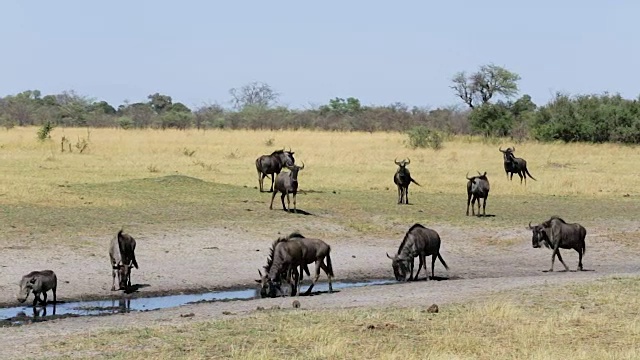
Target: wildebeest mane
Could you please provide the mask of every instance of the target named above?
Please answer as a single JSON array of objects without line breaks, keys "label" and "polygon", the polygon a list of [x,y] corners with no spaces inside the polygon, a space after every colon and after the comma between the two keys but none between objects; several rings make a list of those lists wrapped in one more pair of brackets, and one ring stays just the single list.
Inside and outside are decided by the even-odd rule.
[{"label": "wildebeest mane", "polygon": [[268,272],[269,272],[272,265],[273,265],[274,255],[274,250],[278,243],[284,242],[288,241],[288,238],[286,238],[280,237],[272,243],[272,245],[269,251],[268,259],[267,260],[267,264],[264,268],[268,274]]},{"label": "wildebeest mane", "polygon": [[293,232],[287,236],[287,239],[300,238],[306,238],[299,232]]},{"label": "wildebeest mane", "polygon": [[397,254],[401,254],[400,253],[405,244],[407,240],[409,235],[414,228],[424,228],[424,226],[418,223],[413,224],[406,233],[398,249]]}]

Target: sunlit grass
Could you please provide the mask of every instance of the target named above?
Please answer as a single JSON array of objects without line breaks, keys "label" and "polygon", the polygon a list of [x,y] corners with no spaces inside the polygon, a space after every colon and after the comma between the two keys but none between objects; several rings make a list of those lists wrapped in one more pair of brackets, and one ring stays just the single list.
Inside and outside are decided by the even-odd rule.
[{"label": "sunlit grass", "polygon": [[415,358],[442,359],[634,359],[640,357],[640,323],[637,319],[640,312],[640,280],[636,278],[602,280],[591,284],[552,287],[546,286],[502,293],[469,303],[442,305],[438,314],[426,313],[427,304],[418,304],[410,308],[328,310],[319,311],[299,310],[258,312],[242,318],[201,322],[180,326],[158,326],[106,331],[58,339],[50,344],[54,351],[67,355],[122,359],[175,359],[233,358],[244,359],[404,359]]}]

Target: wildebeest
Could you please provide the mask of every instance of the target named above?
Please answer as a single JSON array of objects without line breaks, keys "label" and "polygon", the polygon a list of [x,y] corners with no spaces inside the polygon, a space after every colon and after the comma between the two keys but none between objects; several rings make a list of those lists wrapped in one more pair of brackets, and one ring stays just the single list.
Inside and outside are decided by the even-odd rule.
[{"label": "wildebeest", "polygon": [[579,272],[583,270],[582,258],[586,251],[586,245],[585,241],[586,233],[586,229],[581,225],[577,223],[567,223],[561,218],[553,215],[550,219],[538,225],[532,226],[529,222],[529,229],[532,230],[532,244],[533,248],[540,248],[542,245],[553,250],[550,272],[552,272],[556,255],[565,268],[567,272],[569,269],[561,257],[559,249],[573,249],[577,251],[579,256],[578,268]]},{"label": "wildebeest", "polygon": [[[298,172],[304,169],[304,162],[302,162],[302,166],[294,165],[286,167],[291,171],[279,173],[276,177],[275,185],[271,200],[270,209],[272,209],[274,199],[278,191],[282,193],[281,198],[283,210],[287,211],[291,209],[290,197],[289,194],[293,194],[293,198],[294,212],[297,212],[296,200],[298,185]],[[284,201],[285,195],[287,198],[287,207],[285,207]]]},{"label": "wildebeest", "polygon": [[[312,279],[312,283],[304,294],[310,294],[320,275],[320,268],[324,271],[328,277],[329,293],[333,293],[332,284],[332,277],[334,276],[330,254],[331,249],[329,245],[321,239],[311,238],[306,238],[301,233],[294,232],[286,237],[276,240],[282,245],[278,245],[273,255],[273,261],[269,272],[263,278],[262,285],[268,295],[276,292],[273,287],[277,287],[277,278],[283,269],[298,266],[309,264],[315,262],[315,275]],[[296,294],[299,295],[301,282],[298,280]]]},{"label": "wildebeest", "polygon": [[[420,269],[424,266],[427,279],[429,278],[426,266],[426,256],[432,256],[431,262],[432,278],[434,275],[434,269],[436,256],[446,269],[449,269],[446,263],[440,253],[441,240],[439,234],[434,230],[427,228],[417,222],[408,229],[398,249],[397,254],[392,257],[387,253],[387,257],[391,259],[394,275],[397,281],[406,281],[407,270],[410,274],[408,281],[417,280]],[[415,277],[413,276],[414,260],[415,256],[419,257],[419,265]]]},{"label": "wildebeest", "polygon": [[138,269],[138,264],[135,255],[136,240],[131,235],[124,233],[122,229],[112,238],[109,249],[109,255],[112,268],[112,291],[116,291],[115,284],[115,278],[117,273],[119,286],[118,290],[125,290],[131,286],[130,276],[132,266]]},{"label": "wildebeest", "polygon": [[509,147],[505,150],[502,150],[499,146],[499,151],[503,153],[504,163],[504,167],[506,175],[509,180],[512,180],[513,174],[517,173],[522,183],[523,177],[526,186],[527,175],[532,179],[537,181],[528,171],[527,167],[527,163],[524,159],[515,157],[514,153],[515,151],[515,146],[513,147]]},{"label": "wildebeest", "polygon": [[394,182],[397,186],[398,192],[398,204],[403,204],[401,203],[409,204],[408,199],[408,189],[411,182],[415,183],[417,186],[422,186],[414,180],[411,176],[409,169],[405,167],[410,164],[410,159],[399,161],[398,163],[397,158],[394,161],[398,168],[394,176]]},{"label": "wildebeest", "polygon": [[478,171],[478,176],[469,177],[467,172],[466,178],[468,179],[467,186],[467,190],[468,196],[466,214],[468,217],[469,213],[469,205],[471,204],[472,215],[476,216],[475,215],[474,207],[477,199],[478,202],[478,215],[480,215],[480,202],[483,198],[483,207],[482,209],[483,215],[486,215],[485,208],[486,210],[486,203],[489,193],[490,189],[490,185],[486,173],[482,174]]},{"label": "wildebeest", "polygon": [[281,288],[283,280],[290,285],[290,295],[296,295],[299,282],[303,279],[303,272],[310,276],[307,264],[298,263],[300,269],[299,273],[295,262],[289,262],[285,264],[280,264],[280,272],[275,275],[271,282],[270,287],[268,275],[274,263],[274,254],[278,253],[278,260],[296,257],[298,253],[302,254],[302,244],[298,242],[289,242],[287,237],[281,237],[273,242],[267,260],[267,264],[264,268],[265,272],[264,274],[258,270],[261,279],[255,281],[261,285],[260,290],[261,297],[270,297],[285,296],[286,293]]},{"label": "wildebeest", "polygon": [[[53,294],[53,302],[56,303],[57,299],[56,300],[57,279],[56,274],[51,270],[43,270],[41,271],[33,271],[23,276],[20,282],[20,288],[17,296],[17,300],[24,303],[32,291],[34,295],[33,306],[35,307],[38,302],[46,306],[47,298],[47,291],[51,290]],[[43,299],[39,299],[42,292]]]},{"label": "wildebeest", "polygon": [[283,167],[293,166],[295,164],[294,153],[292,150],[286,151],[283,149],[272,152],[270,155],[263,155],[256,159],[255,163],[258,174],[259,186],[260,192],[263,192],[263,181],[270,173],[271,177],[271,186],[269,192],[273,191],[275,176],[280,173]]}]

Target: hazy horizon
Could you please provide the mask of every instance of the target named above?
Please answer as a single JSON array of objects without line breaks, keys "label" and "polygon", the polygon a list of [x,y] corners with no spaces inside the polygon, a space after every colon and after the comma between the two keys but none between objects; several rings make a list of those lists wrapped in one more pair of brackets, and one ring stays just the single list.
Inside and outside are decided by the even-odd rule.
[{"label": "hazy horizon", "polygon": [[573,94],[616,92],[627,98],[637,98],[640,93],[633,70],[640,61],[640,50],[632,46],[640,33],[636,20],[640,4],[629,0],[607,3],[592,1],[542,1],[516,5],[505,0],[485,2],[480,6],[470,0],[433,4],[417,1],[384,2],[380,1],[326,1],[315,5],[287,0],[274,3],[251,1],[218,3],[202,1],[149,1],[96,3],[70,0],[54,3],[10,2],[3,7],[5,17],[0,25],[5,38],[0,65],[4,70],[0,87],[0,97],[38,88],[43,94],[61,93],[66,90],[107,102],[116,107],[126,100],[133,102],[147,101],[147,95],[160,92],[192,108],[212,103],[228,106],[229,90],[256,81],[267,83],[280,94],[279,104],[296,108],[325,104],[334,97],[356,97],[365,105],[387,105],[398,101],[411,106],[440,107],[463,104],[450,89],[452,75],[460,71],[474,72],[481,65],[491,63],[505,67],[521,76],[520,95],[529,93],[536,104],[544,104],[558,91]]}]

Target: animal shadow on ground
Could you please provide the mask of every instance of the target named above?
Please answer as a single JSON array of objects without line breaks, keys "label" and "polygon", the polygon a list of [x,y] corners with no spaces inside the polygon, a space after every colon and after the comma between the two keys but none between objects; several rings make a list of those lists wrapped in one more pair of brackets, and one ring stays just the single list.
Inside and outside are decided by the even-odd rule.
[{"label": "animal shadow on ground", "polygon": [[[312,291],[311,293],[307,294],[303,291],[302,290],[299,296],[301,297],[306,296],[314,296],[324,294],[330,294],[328,291],[329,290],[323,290],[321,291]],[[339,290],[333,290],[333,291],[331,294],[338,293],[341,291]]]},{"label": "animal shadow on ground", "polygon": [[479,217],[496,217],[496,215],[494,214],[489,214],[481,215],[483,214],[478,214],[474,216]]},{"label": "animal shadow on ground", "polygon": [[145,288],[150,286],[150,284],[132,284],[128,289],[123,292],[126,294],[130,294],[136,292],[140,289]]},{"label": "animal shadow on ground", "polygon": [[546,270],[542,270],[542,272],[547,273],[555,273],[574,272],[580,272],[585,271],[583,272],[591,271],[595,271],[595,269],[588,269],[576,270],[568,269],[570,270],[566,270],[562,269],[564,270],[556,270],[552,271]]},{"label": "animal shadow on ground", "polygon": [[[435,281],[439,281],[452,280],[461,279],[458,277],[454,277],[456,276],[451,277],[433,276],[429,276],[429,281],[433,280]],[[427,278],[421,276],[420,278],[416,280],[412,280],[411,282],[422,281],[427,281]]]},{"label": "animal shadow on ground", "polygon": [[295,213],[293,209],[283,210],[283,211],[294,214],[307,215],[315,215],[304,210],[302,210],[298,208]]}]

